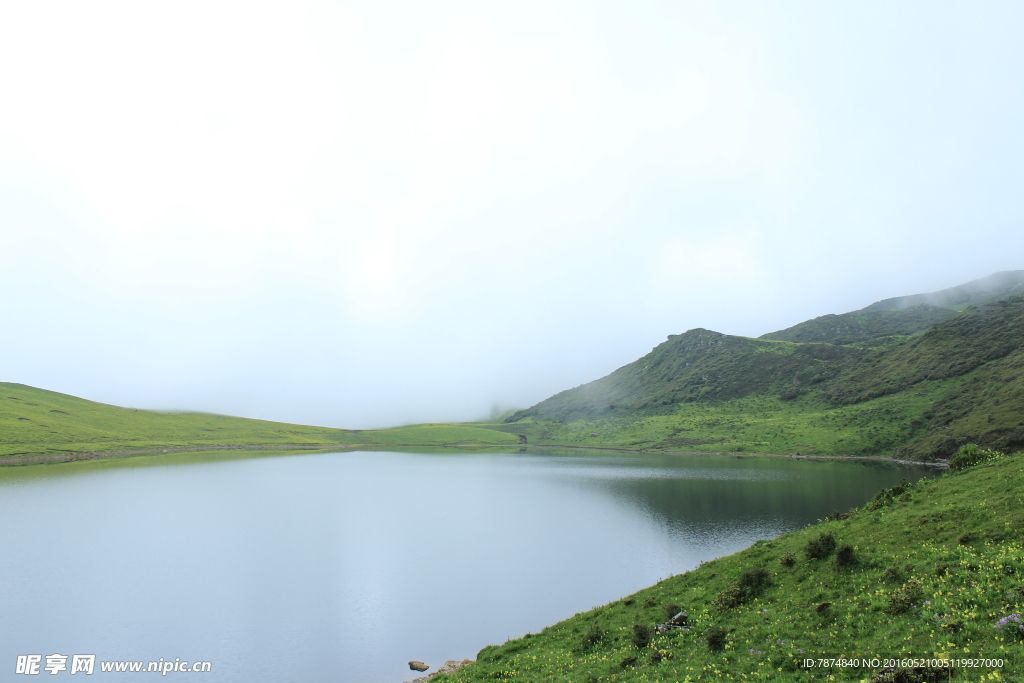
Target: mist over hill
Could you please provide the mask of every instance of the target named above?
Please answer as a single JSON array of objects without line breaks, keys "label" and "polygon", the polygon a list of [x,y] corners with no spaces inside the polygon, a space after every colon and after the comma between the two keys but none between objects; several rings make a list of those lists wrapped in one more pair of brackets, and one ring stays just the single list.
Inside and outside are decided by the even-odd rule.
[{"label": "mist over hill", "polygon": [[[829,452],[840,454],[889,454],[918,459],[945,458],[968,440],[1007,449],[1024,446],[1024,295],[1024,271],[1007,271],[941,291],[884,300],[854,312],[820,317],[754,340],[698,328],[669,338],[643,357],[595,381],[561,392],[504,420],[508,424],[554,423],[563,427],[545,433],[555,440],[575,423],[605,423],[604,433],[621,431],[624,424],[641,422],[673,430],[673,419],[697,408],[766,415],[803,411],[827,422],[838,409],[885,400],[888,425],[848,423],[850,441],[840,438],[828,443]],[[709,430],[689,424],[687,437],[694,445],[715,444],[717,448],[771,452],[784,444],[767,433],[745,439],[710,437]],[[648,447],[670,447],[671,440],[641,439],[629,445]],[[602,429],[590,432],[600,442]],[[865,407],[865,415],[877,408]]]},{"label": "mist over hill", "polygon": [[782,330],[765,334],[758,338],[798,342],[826,342],[834,344],[848,344],[886,336],[919,334],[935,324],[951,317],[968,306],[975,305],[1017,294],[1024,294],[1024,270],[1001,272],[954,287],[930,293],[891,298],[876,302],[859,310],[841,314],[827,314]]}]

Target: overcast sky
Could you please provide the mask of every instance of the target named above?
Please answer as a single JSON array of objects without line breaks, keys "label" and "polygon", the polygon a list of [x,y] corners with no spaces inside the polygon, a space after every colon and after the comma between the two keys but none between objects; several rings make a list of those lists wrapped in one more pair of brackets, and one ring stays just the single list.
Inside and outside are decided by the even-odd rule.
[{"label": "overcast sky", "polygon": [[5,2],[0,15],[0,378],[120,405],[206,411],[330,426],[360,427],[484,418],[495,407],[523,407],[633,361],[672,334],[698,327],[754,337],[826,313],[850,311],[886,297],[936,290],[1024,264],[1024,5],[1018,2],[604,2],[182,1]]}]

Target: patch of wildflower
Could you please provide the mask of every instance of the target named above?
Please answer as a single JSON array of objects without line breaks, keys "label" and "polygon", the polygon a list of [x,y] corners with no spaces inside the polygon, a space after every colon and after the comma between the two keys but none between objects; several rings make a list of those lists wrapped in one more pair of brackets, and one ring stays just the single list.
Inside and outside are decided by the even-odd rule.
[{"label": "patch of wildflower", "polygon": [[1019,613],[1014,613],[999,619],[993,627],[997,629],[1001,629],[1015,623],[1019,631],[1024,631],[1024,622],[1023,624]]}]

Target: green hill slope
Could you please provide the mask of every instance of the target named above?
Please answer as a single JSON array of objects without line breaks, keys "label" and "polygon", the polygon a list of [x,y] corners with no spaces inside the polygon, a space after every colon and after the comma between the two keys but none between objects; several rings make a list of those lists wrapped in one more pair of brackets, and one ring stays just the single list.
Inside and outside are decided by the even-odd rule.
[{"label": "green hill slope", "polygon": [[642,358],[598,380],[558,394],[489,428],[525,435],[533,443],[660,449],[861,455],[884,454],[923,460],[945,458],[967,441],[1008,449],[1024,446],[1024,296],[1012,296],[965,309],[914,337],[889,337],[851,345],[785,342],[737,337],[699,329],[671,337]]},{"label": "green hill slope", "polygon": [[835,344],[850,344],[888,336],[917,334],[940,322],[956,315],[956,311],[924,304],[902,309],[862,310],[838,315],[830,314],[813,319],[783,330],[763,335],[759,339],[798,342],[821,342]]},{"label": "green hill slope", "polygon": [[[482,649],[475,664],[433,679],[433,683],[466,683],[497,680],[561,683],[724,681],[871,681],[875,683],[909,683],[935,681],[1024,680],[1024,585],[1024,455],[983,462],[973,468],[885,491],[861,509],[755,546],[673,577],[616,602],[582,613],[537,633]],[[651,628],[679,611],[687,613],[689,629],[657,633]],[[846,660],[845,665],[822,666],[822,660]],[[952,676],[942,663],[953,660]]]},{"label": "green hill slope", "polygon": [[831,377],[869,354],[866,350],[825,344],[798,344],[757,340],[695,328],[681,335],[673,335],[642,358],[598,380],[560,393],[528,409],[513,414],[507,421],[512,422],[528,417],[559,421],[639,413],[665,413],[668,406],[698,400],[723,400],[739,398],[755,393],[779,392],[801,383],[815,383]]},{"label": "green hill slope", "polygon": [[1024,294],[1024,271],[1005,271],[958,286],[935,292],[887,299],[877,302],[857,311],[836,315],[830,314],[800,323],[787,329],[762,335],[761,339],[798,342],[824,342],[836,344],[848,344],[895,335],[913,335],[923,332],[935,324],[951,317],[968,306],[981,304],[1014,295]]},{"label": "green hill slope", "polygon": [[904,309],[920,305],[930,305],[960,311],[968,306],[977,305],[1014,295],[1024,295],[1024,269],[1014,271],[1004,271],[957,286],[935,292],[887,299],[874,303],[862,310],[866,311]]},{"label": "green hill slope", "polygon": [[19,384],[0,383],[0,464],[37,456],[45,457],[77,454],[210,448],[229,446],[292,449],[325,449],[342,447],[404,445],[515,445],[519,440],[511,435],[464,425],[421,425],[381,430],[350,430],[308,426],[199,413],[172,413],[121,408]]}]

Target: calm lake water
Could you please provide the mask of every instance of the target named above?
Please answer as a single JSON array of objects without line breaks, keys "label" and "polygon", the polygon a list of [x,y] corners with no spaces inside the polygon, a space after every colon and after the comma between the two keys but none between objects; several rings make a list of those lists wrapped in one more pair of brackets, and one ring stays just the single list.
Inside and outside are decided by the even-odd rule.
[{"label": "calm lake water", "polygon": [[95,654],[101,680],[135,680],[140,674],[100,673],[99,661],[203,660],[212,662],[211,674],[169,673],[167,679],[215,681],[398,683],[415,677],[405,663],[416,658],[436,667],[448,659],[473,658],[482,646],[499,643],[624,596],[671,575],[812,522],[833,511],[863,504],[880,488],[931,474],[882,464],[795,461],[780,458],[628,455],[591,452],[506,454],[359,452],[271,457],[179,455],[0,469],[0,662],[1,680],[13,678],[16,655]]}]

